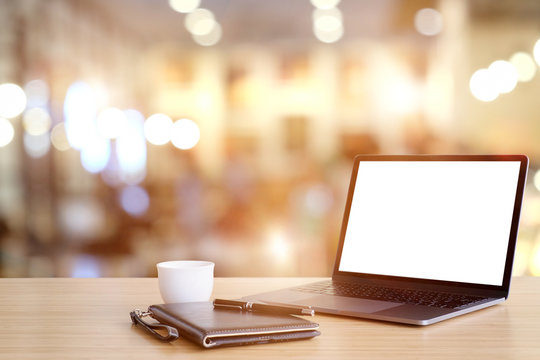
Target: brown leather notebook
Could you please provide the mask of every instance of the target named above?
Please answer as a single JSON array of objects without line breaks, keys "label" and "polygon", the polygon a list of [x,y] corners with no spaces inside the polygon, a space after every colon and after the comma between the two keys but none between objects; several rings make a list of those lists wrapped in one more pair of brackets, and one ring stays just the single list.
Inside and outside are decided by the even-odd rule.
[{"label": "brown leather notebook", "polygon": [[[318,324],[292,315],[278,315],[232,309],[214,308],[213,302],[196,302],[192,303],[163,304],[150,306],[145,314],[151,316],[162,324],[170,326],[178,330],[179,335],[206,348],[211,348],[221,346],[244,345],[305,339],[312,338],[319,335]],[[132,312],[132,322],[141,324],[140,318],[135,319]],[[149,331],[154,332],[148,328],[146,323],[142,323]],[[163,339],[169,341],[174,335]]]}]

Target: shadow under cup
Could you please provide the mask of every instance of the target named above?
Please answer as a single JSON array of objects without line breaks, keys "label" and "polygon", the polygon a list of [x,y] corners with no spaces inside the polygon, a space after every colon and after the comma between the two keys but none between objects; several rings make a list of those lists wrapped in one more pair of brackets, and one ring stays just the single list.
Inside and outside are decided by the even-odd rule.
[{"label": "shadow under cup", "polygon": [[213,291],[214,263],[206,261],[168,261],[157,264],[159,288],[162,299],[166,303],[193,302],[209,300]]}]

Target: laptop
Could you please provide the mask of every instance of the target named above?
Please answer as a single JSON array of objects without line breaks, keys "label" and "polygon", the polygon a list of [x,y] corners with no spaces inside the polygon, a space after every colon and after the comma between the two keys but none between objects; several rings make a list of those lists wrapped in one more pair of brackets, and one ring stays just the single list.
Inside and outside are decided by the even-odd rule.
[{"label": "laptop", "polygon": [[508,297],[522,201],[529,159],[523,155],[434,155],[364,156],[355,157],[332,279],[320,282],[244,297],[244,300],[280,305],[311,306],[316,312],[418,325],[428,325],[503,302]]}]

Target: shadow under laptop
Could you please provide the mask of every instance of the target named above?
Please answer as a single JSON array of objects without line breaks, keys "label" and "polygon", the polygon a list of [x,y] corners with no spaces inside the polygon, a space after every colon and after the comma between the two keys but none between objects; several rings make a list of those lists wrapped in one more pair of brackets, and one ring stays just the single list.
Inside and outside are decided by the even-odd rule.
[{"label": "shadow under laptop", "polygon": [[376,319],[352,317],[346,314],[330,314],[316,313],[317,317],[323,318],[322,323],[337,321],[338,322],[348,322],[357,326],[365,327],[380,326],[389,329],[410,329],[416,333],[421,332],[423,336],[428,337],[432,335],[449,334],[460,331],[464,328],[485,327],[486,324],[494,324],[504,322],[508,317],[506,307],[502,304],[481,309],[462,316],[452,318],[426,326],[388,321]]}]

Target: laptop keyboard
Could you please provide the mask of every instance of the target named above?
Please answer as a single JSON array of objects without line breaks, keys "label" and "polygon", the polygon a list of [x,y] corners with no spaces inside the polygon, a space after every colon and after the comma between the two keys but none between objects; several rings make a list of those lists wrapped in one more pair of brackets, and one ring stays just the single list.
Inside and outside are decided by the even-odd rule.
[{"label": "laptop keyboard", "polygon": [[428,306],[442,308],[459,309],[469,305],[487,300],[488,299],[484,297],[450,293],[444,293],[426,290],[392,288],[361,284],[336,282],[318,282],[320,283],[309,284],[295,289],[299,291],[320,294],[325,294],[359,298],[394,302]]}]

